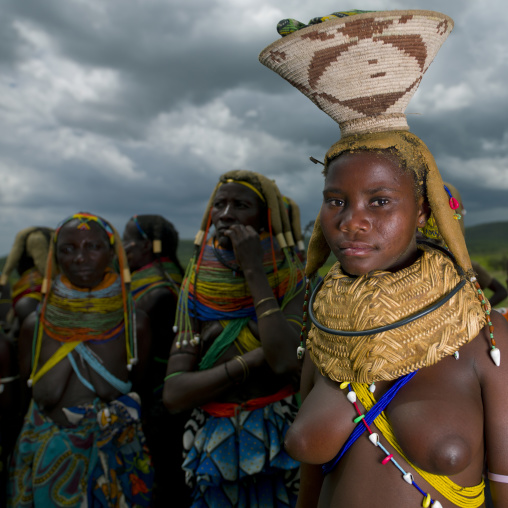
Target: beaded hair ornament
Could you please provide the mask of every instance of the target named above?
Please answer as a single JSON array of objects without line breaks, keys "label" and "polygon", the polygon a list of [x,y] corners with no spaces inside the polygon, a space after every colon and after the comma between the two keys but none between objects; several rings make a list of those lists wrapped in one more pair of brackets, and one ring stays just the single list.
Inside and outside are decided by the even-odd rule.
[{"label": "beaded hair ornament", "polygon": [[[131,219],[142,239],[152,243],[152,251],[155,256],[156,261],[166,280],[171,286],[176,295],[178,294],[182,276],[183,270],[177,257],[176,250],[178,242],[178,234],[171,223],[159,215],[139,215],[135,214]],[[134,287],[140,279],[137,277],[139,270],[137,274],[133,274],[133,281],[132,288],[136,297],[139,297],[140,293],[136,293]],[[167,234],[169,229],[172,231],[172,235]],[[169,247],[170,244],[172,252],[168,253]],[[163,255],[163,245],[165,253]],[[145,226],[143,229],[142,222]]]},{"label": "beaded hair ornament", "polygon": [[85,212],[80,212],[67,218],[60,223],[55,231],[51,244],[41,291],[43,295],[43,299],[34,333],[35,350],[34,355],[33,370],[28,382],[28,386],[32,386],[38,363],[44,330],[40,323],[46,310],[53,280],[59,272],[58,264],[55,251],[61,229],[71,221],[77,221],[76,230],[90,230],[91,223],[95,223],[106,233],[109,243],[114,249],[118,260],[120,271],[123,309],[127,358],[127,368],[129,372],[138,362],[137,342],[134,313],[135,311],[130,288],[131,277],[124,249],[120,238],[114,227],[101,217]]},{"label": "beaded hair ornament", "polygon": [[[138,220],[138,215],[134,215],[131,219],[134,223],[138,231],[144,240],[146,240],[150,241],[150,239],[147,234],[143,229],[140,224]],[[154,255],[155,254],[160,254],[162,251],[162,243],[160,239],[159,238],[155,238],[152,243],[152,247]]]}]

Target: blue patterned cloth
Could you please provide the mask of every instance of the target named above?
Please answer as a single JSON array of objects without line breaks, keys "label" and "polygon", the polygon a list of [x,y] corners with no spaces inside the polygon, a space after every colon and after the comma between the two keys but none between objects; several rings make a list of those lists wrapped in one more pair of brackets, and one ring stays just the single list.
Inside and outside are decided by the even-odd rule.
[{"label": "blue patterned cloth", "polygon": [[235,417],[211,417],[199,409],[194,410],[191,419],[187,424],[184,435],[184,446],[188,451],[183,466],[187,476],[188,483],[194,488],[192,508],[217,507],[233,507],[267,508],[292,507],[296,504],[299,482],[299,463],[291,458],[285,451],[283,445],[284,437],[297,411],[295,396],[291,396],[258,409],[251,411],[239,411]]},{"label": "blue patterned cloth", "polygon": [[17,442],[9,472],[8,506],[48,508],[59,507],[81,507],[99,508],[127,506],[132,507],[150,506],[153,470],[139,420],[139,397],[132,393],[106,404],[97,399],[93,404],[64,409],[71,426],[63,427],[56,424],[42,413],[33,399],[24,422],[23,428]]}]

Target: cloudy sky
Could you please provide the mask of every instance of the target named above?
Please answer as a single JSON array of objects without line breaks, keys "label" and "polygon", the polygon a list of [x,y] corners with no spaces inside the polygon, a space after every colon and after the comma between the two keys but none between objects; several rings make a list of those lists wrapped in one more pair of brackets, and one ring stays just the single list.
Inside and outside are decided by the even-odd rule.
[{"label": "cloudy sky", "polygon": [[160,213],[176,224],[182,238],[191,238],[197,230],[204,206],[220,173],[239,168],[257,171],[276,179],[283,193],[293,197],[301,206],[303,224],[315,218],[320,205],[322,182],[320,168],[309,162],[309,155],[321,159],[329,146],[341,136],[337,125],[300,93],[258,61],[258,53],[277,38],[276,23],[287,16],[306,22],[312,17],[350,8],[369,10],[420,8],[440,10],[454,18],[455,28],[425,76],[407,111],[410,127],[431,149],[444,176],[461,190],[467,211],[466,225],[508,220],[508,69],[507,32],[508,4],[502,0],[490,0],[487,9],[481,0],[404,0],[364,0],[362,4],[339,4],[331,1],[269,0],[0,0],[0,255],[7,253],[18,230],[31,225],[53,226],[72,213],[83,210],[101,214],[121,230],[131,214]]}]

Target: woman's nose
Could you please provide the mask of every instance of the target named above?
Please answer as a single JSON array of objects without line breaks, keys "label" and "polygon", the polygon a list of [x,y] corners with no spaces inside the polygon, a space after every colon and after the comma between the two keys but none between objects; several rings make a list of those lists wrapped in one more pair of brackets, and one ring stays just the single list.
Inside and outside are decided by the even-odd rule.
[{"label": "woman's nose", "polygon": [[78,249],[75,251],[74,262],[77,263],[82,263],[85,259],[85,255],[83,250],[82,249]]},{"label": "woman's nose", "polygon": [[227,219],[234,219],[235,217],[233,211],[234,210],[231,204],[227,204],[222,210],[220,214],[220,217],[222,220]]},{"label": "woman's nose", "polygon": [[365,230],[369,228],[370,224],[367,218],[366,210],[361,206],[352,204],[346,206],[343,212],[340,217],[339,228],[344,231],[350,231]]}]

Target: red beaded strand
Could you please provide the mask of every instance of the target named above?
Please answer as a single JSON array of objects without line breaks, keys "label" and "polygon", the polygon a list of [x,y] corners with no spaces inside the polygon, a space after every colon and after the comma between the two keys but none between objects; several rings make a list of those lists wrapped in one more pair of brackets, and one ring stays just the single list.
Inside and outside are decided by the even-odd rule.
[{"label": "red beaded strand", "polygon": [[310,295],[310,280],[311,279],[307,278],[306,283],[305,294],[303,306],[302,326],[300,336],[300,344],[297,350],[297,358],[302,359],[304,355],[305,349],[305,344],[307,337],[307,316],[308,306]]}]

